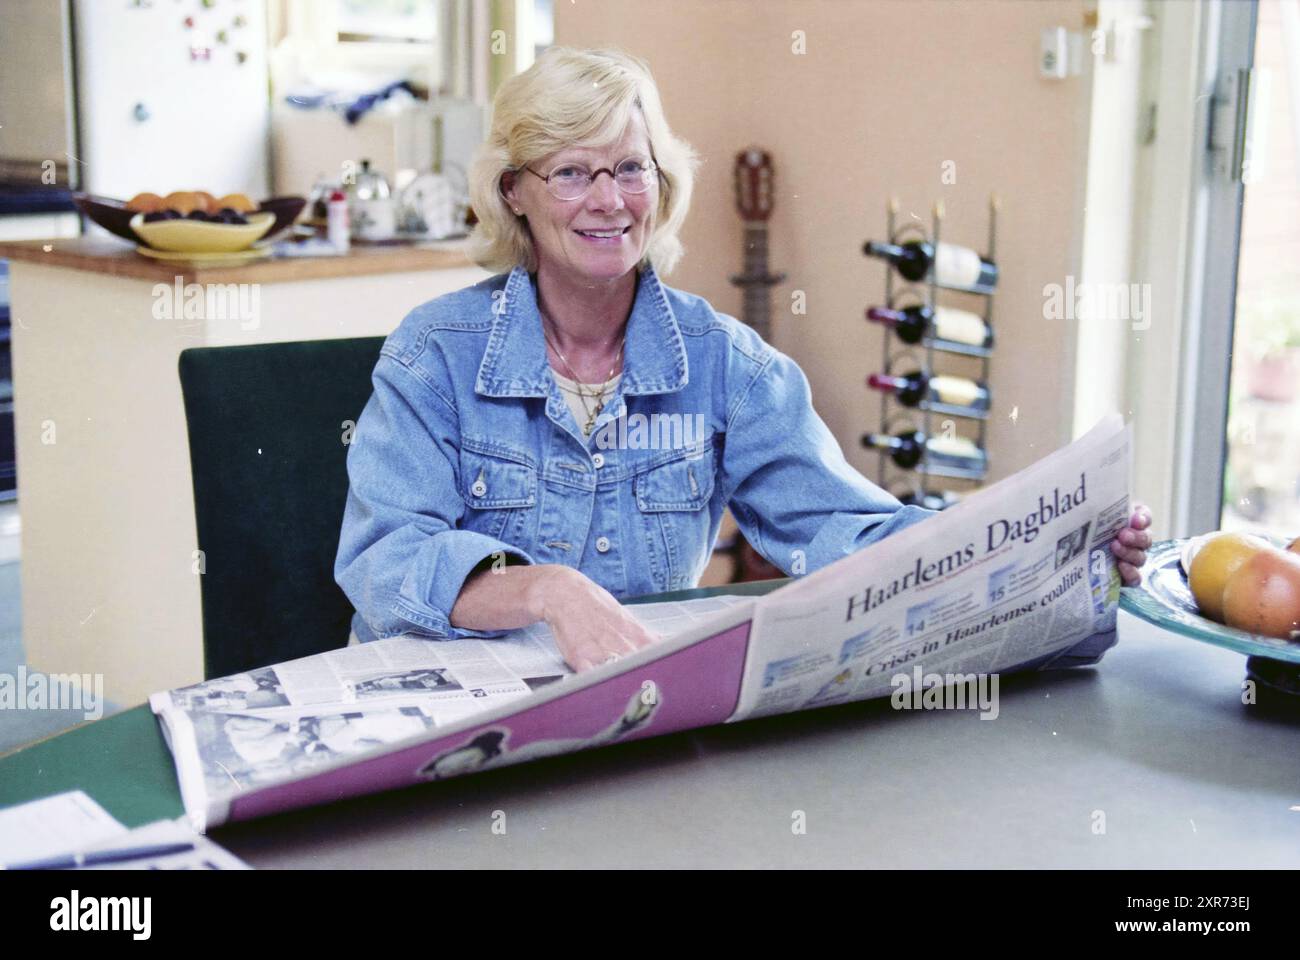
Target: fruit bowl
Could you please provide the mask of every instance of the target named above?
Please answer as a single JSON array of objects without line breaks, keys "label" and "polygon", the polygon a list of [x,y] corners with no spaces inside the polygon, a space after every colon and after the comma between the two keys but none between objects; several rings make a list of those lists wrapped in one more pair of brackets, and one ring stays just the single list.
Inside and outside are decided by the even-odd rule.
[{"label": "fruit bowl", "polygon": [[247,224],[228,224],[182,218],[145,222],[145,213],[137,213],[130,221],[131,228],[143,243],[157,250],[172,252],[198,254],[226,253],[246,250],[270,230],[276,219],[274,212],[249,214]]},{"label": "fruit bowl", "polygon": [[[129,209],[125,201],[78,192],[73,194],[74,205],[89,219],[109,232],[134,244],[140,242],[140,238],[132,231],[130,223],[138,211]],[[257,213],[273,213],[276,221],[265,236],[273,236],[290,227],[301,213],[306,203],[306,198],[299,196],[285,196],[266,199],[259,203]]]},{"label": "fruit bowl", "polygon": [[[1190,588],[1184,564],[1189,568],[1191,559],[1206,537],[1191,540],[1169,540],[1158,542],[1147,552],[1148,560],[1142,571],[1142,585],[1122,588],[1120,604],[1123,609],[1154,625],[1179,635],[1247,654],[1246,675],[1256,688],[1254,703],[1262,710],[1293,718],[1300,712],[1300,644],[1233,628],[1202,616]],[[1273,538],[1269,538],[1278,546],[1283,545]]]},{"label": "fruit bowl", "polygon": [[1148,560],[1142,571],[1143,581],[1140,586],[1124,588],[1121,592],[1121,607],[1152,624],[1182,635],[1250,655],[1300,664],[1300,644],[1277,638],[1255,634],[1224,625],[1201,615],[1183,568],[1182,557],[1189,544],[1189,540],[1167,540],[1156,543],[1147,553]]}]

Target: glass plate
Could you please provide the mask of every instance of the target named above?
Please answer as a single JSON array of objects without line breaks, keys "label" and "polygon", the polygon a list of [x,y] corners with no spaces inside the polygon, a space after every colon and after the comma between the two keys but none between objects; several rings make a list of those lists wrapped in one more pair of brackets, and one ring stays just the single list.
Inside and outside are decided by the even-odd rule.
[{"label": "glass plate", "polygon": [[1148,561],[1143,570],[1143,584],[1138,587],[1126,587],[1121,592],[1120,607],[1156,626],[1205,642],[1228,648],[1247,655],[1300,664],[1300,643],[1292,643],[1281,639],[1257,635],[1212,621],[1200,615],[1180,562],[1187,540],[1166,540],[1155,544],[1148,552]]}]

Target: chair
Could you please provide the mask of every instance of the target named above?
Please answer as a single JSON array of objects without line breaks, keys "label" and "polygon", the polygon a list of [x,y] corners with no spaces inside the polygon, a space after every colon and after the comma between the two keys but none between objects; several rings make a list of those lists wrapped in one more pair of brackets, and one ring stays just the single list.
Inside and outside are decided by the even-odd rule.
[{"label": "chair", "polygon": [[332,576],[348,485],[344,421],[357,421],[372,391],[371,377],[384,337],[368,337],[224,347],[191,348],[180,353],[179,368],[189,439],[199,548],[204,560],[201,588],[205,677],[212,678],[345,646],[354,610]]}]

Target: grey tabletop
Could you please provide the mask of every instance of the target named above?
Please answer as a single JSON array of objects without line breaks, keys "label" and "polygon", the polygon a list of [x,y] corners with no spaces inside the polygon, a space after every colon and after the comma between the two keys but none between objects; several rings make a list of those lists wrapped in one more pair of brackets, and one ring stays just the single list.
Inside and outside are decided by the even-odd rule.
[{"label": "grey tabletop", "polygon": [[213,838],[258,867],[358,868],[531,867],[1032,867],[1139,868],[1300,866],[1300,721],[1271,718],[1241,704],[1244,656],[1164,632],[1121,612],[1119,644],[1094,668],[1003,677],[996,720],[965,711],[894,711],[888,701],[852,704],[630,743],[217,829]]}]

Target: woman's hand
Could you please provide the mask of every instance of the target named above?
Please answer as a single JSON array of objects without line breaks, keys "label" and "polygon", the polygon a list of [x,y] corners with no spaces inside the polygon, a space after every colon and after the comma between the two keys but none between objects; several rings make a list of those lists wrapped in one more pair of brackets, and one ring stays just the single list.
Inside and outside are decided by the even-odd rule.
[{"label": "woman's hand", "polygon": [[537,570],[546,572],[533,583],[535,610],[550,628],[562,657],[575,671],[581,672],[640,649],[660,639],[641,624],[606,590],[575,569],[561,565],[549,565]]},{"label": "woman's hand", "polygon": [[1150,510],[1144,504],[1135,504],[1128,525],[1120,530],[1111,544],[1111,549],[1118,562],[1118,568],[1125,586],[1135,586],[1141,583],[1141,568],[1146,562],[1146,551],[1153,543],[1148,529],[1151,523]]}]

